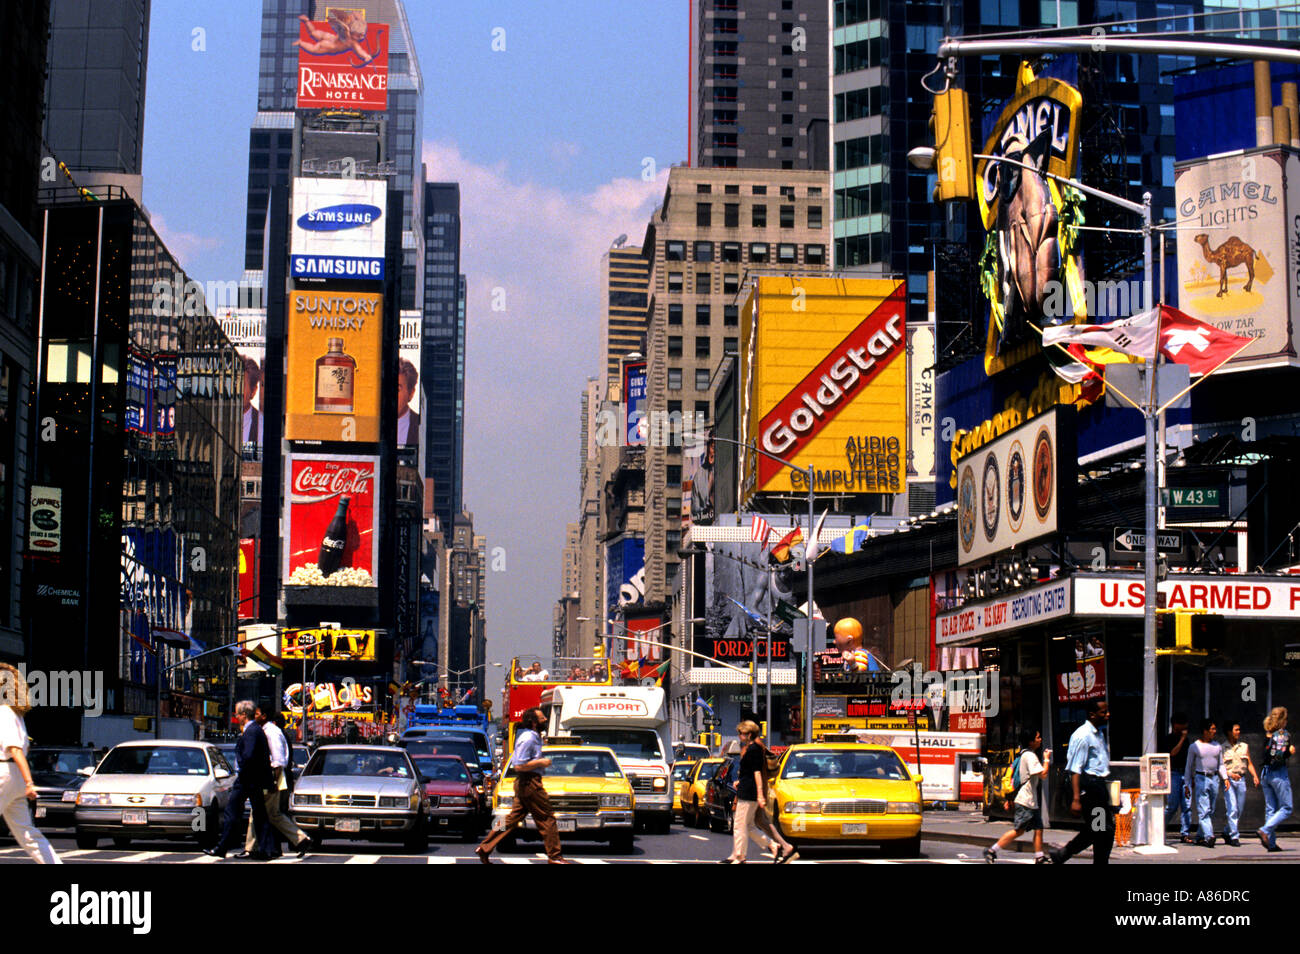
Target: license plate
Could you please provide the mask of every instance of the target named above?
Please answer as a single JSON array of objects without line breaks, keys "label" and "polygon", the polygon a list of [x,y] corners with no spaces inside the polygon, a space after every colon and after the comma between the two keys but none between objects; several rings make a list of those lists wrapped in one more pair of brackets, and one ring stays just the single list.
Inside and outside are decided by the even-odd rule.
[{"label": "license plate", "polygon": [[148,819],[148,815],[147,811],[124,811],[122,817],[123,824],[137,824],[142,825],[147,824]]},{"label": "license plate", "polygon": [[561,832],[572,832],[576,831],[576,819],[561,819],[557,821],[557,829]]},{"label": "license plate", "polygon": [[841,826],[841,834],[848,835],[854,834],[863,835],[867,833],[867,823],[843,823]]},{"label": "license plate", "polygon": [[449,822],[449,818],[443,817],[438,819],[439,825],[446,826]]},{"label": "license plate", "polygon": [[360,832],[360,819],[337,819],[335,827],[335,831],[346,832]]},{"label": "license plate", "polygon": [[35,818],[40,819],[45,818],[47,814],[47,810],[45,806],[37,806],[35,813]]}]

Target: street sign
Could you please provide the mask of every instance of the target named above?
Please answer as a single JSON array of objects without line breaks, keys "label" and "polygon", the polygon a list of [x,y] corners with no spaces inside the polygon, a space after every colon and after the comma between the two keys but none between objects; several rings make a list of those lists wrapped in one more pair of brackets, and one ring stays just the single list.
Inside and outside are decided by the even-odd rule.
[{"label": "street sign", "polygon": [[1219,488],[1161,488],[1161,503],[1167,507],[1218,507],[1220,503],[1220,493]]},{"label": "street sign", "polygon": [[[808,622],[807,618],[793,620],[793,638],[790,642],[790,652],[803,652],[807,650],[808,642]],[[812,621],[814,625],[814,631],[813,646],[819,648],[825,645],[825,637],[827,626],[825,619],[817,619]]]},{"label": "street sign", "polygon": [[[1144,531],[1133,528],[1115,528],[1112,549],[1117,554],[1140,554],[1145,552],[1146,536]],[[1178,553],[1184,549],[1183,533],[1179,530],[1166,530],[1157,532],[1157,551],[1164,553]]]}]

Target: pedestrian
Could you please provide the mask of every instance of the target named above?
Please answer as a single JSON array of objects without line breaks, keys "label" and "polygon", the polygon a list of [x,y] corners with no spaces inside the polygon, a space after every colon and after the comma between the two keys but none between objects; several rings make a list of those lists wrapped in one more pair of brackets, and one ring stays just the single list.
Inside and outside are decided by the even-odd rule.
[{"label": "pedestrian", "polygon": [[513,833],[514,829],[527,815],[531,814],[543,839],[549,863],[569,864],[573,863],[563,857],[557,826],[550,802],[542,781],[542,772],[551,765],[551,760],[543,756],[540,729],[545,723],[545,716],[540,708],[532,708],[524,714],[511,761],[515,776],[513,805],[501,828],[493,831],[475,850],[483,864],[489,864],[491,853],[502,840]]},{"label": "pedestrian", "polygon": [[[272,787],[272,779],[269,747],[265,733],[255,720],[256,707],[251,700],[241,700],[236,705],[236,722],[242,727],[236,750],[237,770],[225,810],[221,835],[215,847],[204,849],[205,854],[218,858],[224,858],[228,849],[235,843],[243,818],[243,804],[246,799],[251,805],[255,846],[265,845],[267,840],[266,790]],[[254,852],[250,852],[248,857],[255,860],[269,860],[269,855],[260,847]]]},{"label": "pedestrian", "polygon": [[1083,824],[1078,834],[1061,849],[1051,849],[1048,853],[1052,863],[1061,865],[1091,845],[1094,864],[1108,864],[1114,840],[1114,808],[1110,799],[1108,743],[1101,729],[1107,725],[1109,717],[1108,704],[1100,700],[1092,700],[1087,705],[1087,718],[1071,736],[1067,750],[1066,771],[1071,774],[1071,813],[1081,818]]},{"label": "pedestrian", "polygon": [[1164,745],[1170,757],[1171,776],[1170,795],[1165,807],[1165,819],[1166,827],[1177,814],[1180,822],[1180,840],[1186,844],[1193,844],[1194,840],[1191,835],[1191,802],[1184,794],[1184,778],[1182,769],[1186,758],[1187,739],[1189,720],[1184,712],[1175,712],[1171,718],[1172,729]]},{"label": "pedestrian", "polygon": [[1264,722],[1266,737],[1263,769],[1260,786],[1264,793],[1266,809],[1266,821],[1256,834],[1269,852],[1283,851],[1276,843],[1276,832],[1277,826],[1290,815],[1292,810],[1292,793],[1287,761],[1295,752],[1287,726],[1288,713],[1284,707],[1274,707]]},{"label": "pedestrian", "polygon": [[256,826],[251,818],[248,825],[244,850],[235,857],[253,857],[259,852],[273,858],[280,854],[278,840],[272,830],[281,832],[295,848],[299,858],[305,857],[311,845],[310,837],[290,818],[281,812],[281,793],[288,789],[289,745],[282,729],[258,706],[253,717],[266,735],[271,767],[271,784],[265,794],[266,818],[265,839],[259,843]]},{"label": "pedestrian", "polygon": [[1224,833],[1226,843],[1233,847],[1240,847],[1238,824],[1246,793],[1245,773],[1249,773],[1256,787],[1260,788],[1260,780],[1249,754],[1249,747],[1241,738],[1241,724],[1234,721],[1228,724],[1227,742],[1223,751],[1223,761],[1227,777],[1225,781],[1225,803],[1226,821]]},{"label": "pedestrian", "polygon": [[794,857],[794,848],[778,835],[775,841],[761,834],[757,814],[766,810],[766,785],[764,775],[766,767],[765,749],[757,742],[760,730],[758,724],[746,719],[736,727],[742,750],[740,756],[734,806],[733,841],[732,853],[721,863],[745,863],[747,859],[747,840],[752,839],[759,845],[768,849],[775,863],[784,863]]},{"label": "pedestrian", "polygon": [[1214,741],[1218,728],[1211,719],[1201,719],[1199,729],[1201,738],[1189,745],[1184,773],[1184,796],[1195,799],[1198,816],[1198,834],[1195,844],[1214,849],[1216,842],[1213,833],[1213,816],[1217,803],[1220,784],[1226,785],[1227,775],[1223,762],[1222,746]]},{"label": "pedestrian", "polygon": [[42,864],[63,864],[44,836],[33,823],[28,802],[38,797],[27,758],[29,741],[23,716],[30,710],[30,698],[25,678],[16,668],[0,662],[0,811],[14,839],[35,862]]},{"label": "pedestrian", "polygon": [[1041,732],[1035,728],[1021,732],[1021,750],[1017,758],[1019,765],[1019,784],[1014,801],[1013,828],[1002,835],[996,843],[983,851],[986,863],[996,863],[998,850],[1006,847],[1027,831],[1032,831],[1036,864],[1051,863],[1043,850],[1043,826],[1041,808],[1042,799],[1041,790],[1042,779],[1048,775],[1051,753],[1047,751],[1041,761],[1038,754],[1043,742]]},{"label": "pedestrian", "polygon": [[774,860],[778,863],[787,863],[799,857],[797,850],[787,841],[773,824],[770,816],[766,809],[766,784],[769,771],[774,769],[776,759],[766,745],[765,740],[760,737],[755,739],[752,744],[762,752],[764,770],[762,775],[760,789],[763,793],[759,800],[759,807],[755,814],[755,825],[779,848]]}]

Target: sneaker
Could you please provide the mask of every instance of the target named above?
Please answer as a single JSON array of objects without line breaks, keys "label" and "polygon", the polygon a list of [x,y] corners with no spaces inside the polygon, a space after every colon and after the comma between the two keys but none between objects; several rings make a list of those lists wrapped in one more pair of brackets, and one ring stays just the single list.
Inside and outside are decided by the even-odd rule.
[{"label": "sneaker", "polygon": [[1225,838],[1225,843],[1229,846],[1236,848],[1236,847],[1240,847],[1240,843],[1239,839],[1234,837],[1235,838]]},{"label": "sneaker", "polygon": [[1053,862],[1052,858],[1046,855],[1040,857],[1036,857],[1034,862],[1037,866],[1037,864],[1052,864]]},{"label": "sneaker", "polygon": [[1062,850],[1058,848],[1052,848],[1047,851],[1047,856],[1050,860],[1050,864],[1057,865],[1063,864],[1067,861]]},{"label": "sneaker", "polygon": [[983,856],[986,863],[993,864],[996,862],[997,858],[996,852],[990,847],[986,847],[983,852]]}]

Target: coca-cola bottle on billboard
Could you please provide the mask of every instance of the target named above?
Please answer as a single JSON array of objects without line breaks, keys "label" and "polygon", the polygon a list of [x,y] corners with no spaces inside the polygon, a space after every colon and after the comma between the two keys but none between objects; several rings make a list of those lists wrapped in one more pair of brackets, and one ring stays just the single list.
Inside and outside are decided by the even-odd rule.
[{"label": "coca-cola bottle on billboard", "polygon": [[342,558],[347,536],[347,513],[351,496],[344,495],[340,499],[336,512],[322,540],[318,563],[319,569],[323,576],[328,577],[338,569]]}]

